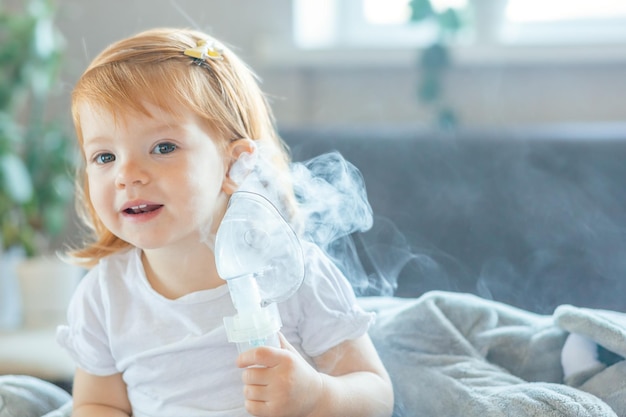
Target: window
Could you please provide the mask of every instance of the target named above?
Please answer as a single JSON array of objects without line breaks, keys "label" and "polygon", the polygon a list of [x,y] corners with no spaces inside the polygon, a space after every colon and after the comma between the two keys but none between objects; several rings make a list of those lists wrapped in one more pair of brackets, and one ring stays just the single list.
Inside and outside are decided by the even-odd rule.
[{"label": "window", "polygon": [[[626,41],[626,1],[621,0],[430,0],[434,8],[440,10],[450,7],[467,12],[469,26],[455,39],[456,44],[477,46],[492,45],[544,45],[557,46],[577,44],[613,44]],[[304,49],[327,48],[392,48],[417,47],[431,43],[435,38],[437,31],[433,24],[411,24],[409,0],[294,0],[294,20],[296,46]]]},{"label": "window", "polygon": [[626,2],[619,0],[509,0],[500,33],[501,43],[552,44],[608,44],[626,41]]},{"label": "window", "polygon": [[[337,47],[342,48],[377,48],[412,47],[432,42],[436,34],[436,29],[432,24],[413,25],[409,24],[410,16],[409,0],[294,0],[294,27],[296,46],[306,49],[327,48]],[[440,0],[439,3],[462,3],[467,0]]]}]

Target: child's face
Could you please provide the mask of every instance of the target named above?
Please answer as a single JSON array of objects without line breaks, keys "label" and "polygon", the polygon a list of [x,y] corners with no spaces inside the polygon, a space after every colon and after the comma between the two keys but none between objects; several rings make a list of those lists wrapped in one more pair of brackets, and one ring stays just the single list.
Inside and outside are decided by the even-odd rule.
[{"label": "child's face", "polygon": [[153,117],[132,112],[123,114],[115,120],[114,115],[97,107],[85,105],[79,107],[90,199],[102,223],[116,236],[142,249],[151,249],[182,245],[197,245],[214,232],[224,213],[227,197],[222,189],[227,167],[224,157],[207,131],[192,113],[185,114],[182,118],[167,114],[154,106],[146,106]]}]

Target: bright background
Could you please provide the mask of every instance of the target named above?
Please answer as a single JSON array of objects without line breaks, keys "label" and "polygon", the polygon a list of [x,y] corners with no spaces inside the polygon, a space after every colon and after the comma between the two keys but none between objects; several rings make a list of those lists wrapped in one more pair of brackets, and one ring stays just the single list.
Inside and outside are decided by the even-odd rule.
[{"label": "bright background", "polygon": [[[253,67],[263,80],[263,89],[273,97],[273,105],[279,124],[286,127],[352,125],[430,125],[431,112],[416,97],[418,46],[371,42],[364,45],[320,50],[299,50],[294,44],[294,0],[159,0],[115,0],[92,2],[65,0],[60,3],[58,23],[68,42],[68,62],[64,77],[68,96],[72,85],[91,59],[109,43],[144,29],[156,26],[191,26],[206,30],[236,48],[242,58]],[[574,44],[493,44],[493,34],[497,27],[481,26],[482,45],[459,50],[454,68],[447,74],[444,98],[456,110],[463,125],[471,127],[509,127],[552,124],[621,122],[626,120],[626,42],[597,40],[586,45]],[[540,4],[553,6],[550,11],[561,6],[564,1],[544,0]],[[494,3],[493,10],[500,9],[504,0],[478,0],[484,4]],[[584,21],[569,26],[573,33],[579,33]],[[352,7],[359,0],[334,0]],[[309,30],[323,30],[322,23],[310,24]],[[333,0],[314,0],[320,4],[332,4]],[[483,13],[483,22],[489,22],[489,13]]]}]

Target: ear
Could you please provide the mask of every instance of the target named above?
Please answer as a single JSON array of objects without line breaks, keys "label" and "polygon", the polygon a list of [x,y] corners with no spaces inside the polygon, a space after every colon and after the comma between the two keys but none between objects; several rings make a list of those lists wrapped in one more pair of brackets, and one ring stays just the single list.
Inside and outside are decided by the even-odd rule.
[{"label": "ear", "polygon": [[257,146],[253,140],[246,138],[238,139],[229,144],[226,150],[226,157],[229,161],[228,168],[222,185],[222,189],[226,194],[231,195],[239,188],[241,182],[249,173],[254,167],[254,163],[246,164],[245,163],[236,165],[237,172],[233,172],[233,167],[238,160],[243,156],[243,157],[255,154]]}]

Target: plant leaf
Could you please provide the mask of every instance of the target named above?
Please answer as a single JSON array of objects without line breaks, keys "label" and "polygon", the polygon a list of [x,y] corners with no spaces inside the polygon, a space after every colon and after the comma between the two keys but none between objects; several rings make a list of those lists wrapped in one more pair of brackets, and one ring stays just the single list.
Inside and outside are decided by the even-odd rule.
[{"label": "plant leaf", "polygon": [[447,107],[442,107],[444,108],[440,108],[437,114],[437,123],[439,127],[443,130],[452,130],[459,126],[459,121],[457,116],[455,112],[451,109]]},{"label": "plant leaf", "polygon": [[411,13],[410,22],[419,22],[430,18],[434,16],[434,11],[431,4],[429,0],[412,0],[408,3],[411,9]]},{"label": "plant leaf", "polygon": [[425,70],[434,72],[438,72],[446,68],[450,65],[450,58],[448,50],[445,46],[439,43],[435,43],[435,44],[428,46],[422,53],[420,57],[420,66]]},{"label": "plant leaf", "polygon": [[462,21],[457,11],[451,8],[448,8],[443,12],[438,15],[438,19],[439,25],[442,29],[451,33],[456,33],[461,29],[462,25]]},{"label": "plant leaf", "polygon": [[22,160],[16,155],[12,153],[8,153],[0,157],[0,165],[1,177],[3,180],[3,187],[12,200],[16,203],[21,204],[25,203],[32,199],[33,195],[33,186],[30,174]]},{"label": "plant leaf", "polygon": [[441,93],[441,86],[439,78],[436,74],[428,73],[423,76],[420,84],[418,90],[418,95],[421,102],[427,103],[431,103],[437,100]]}]

